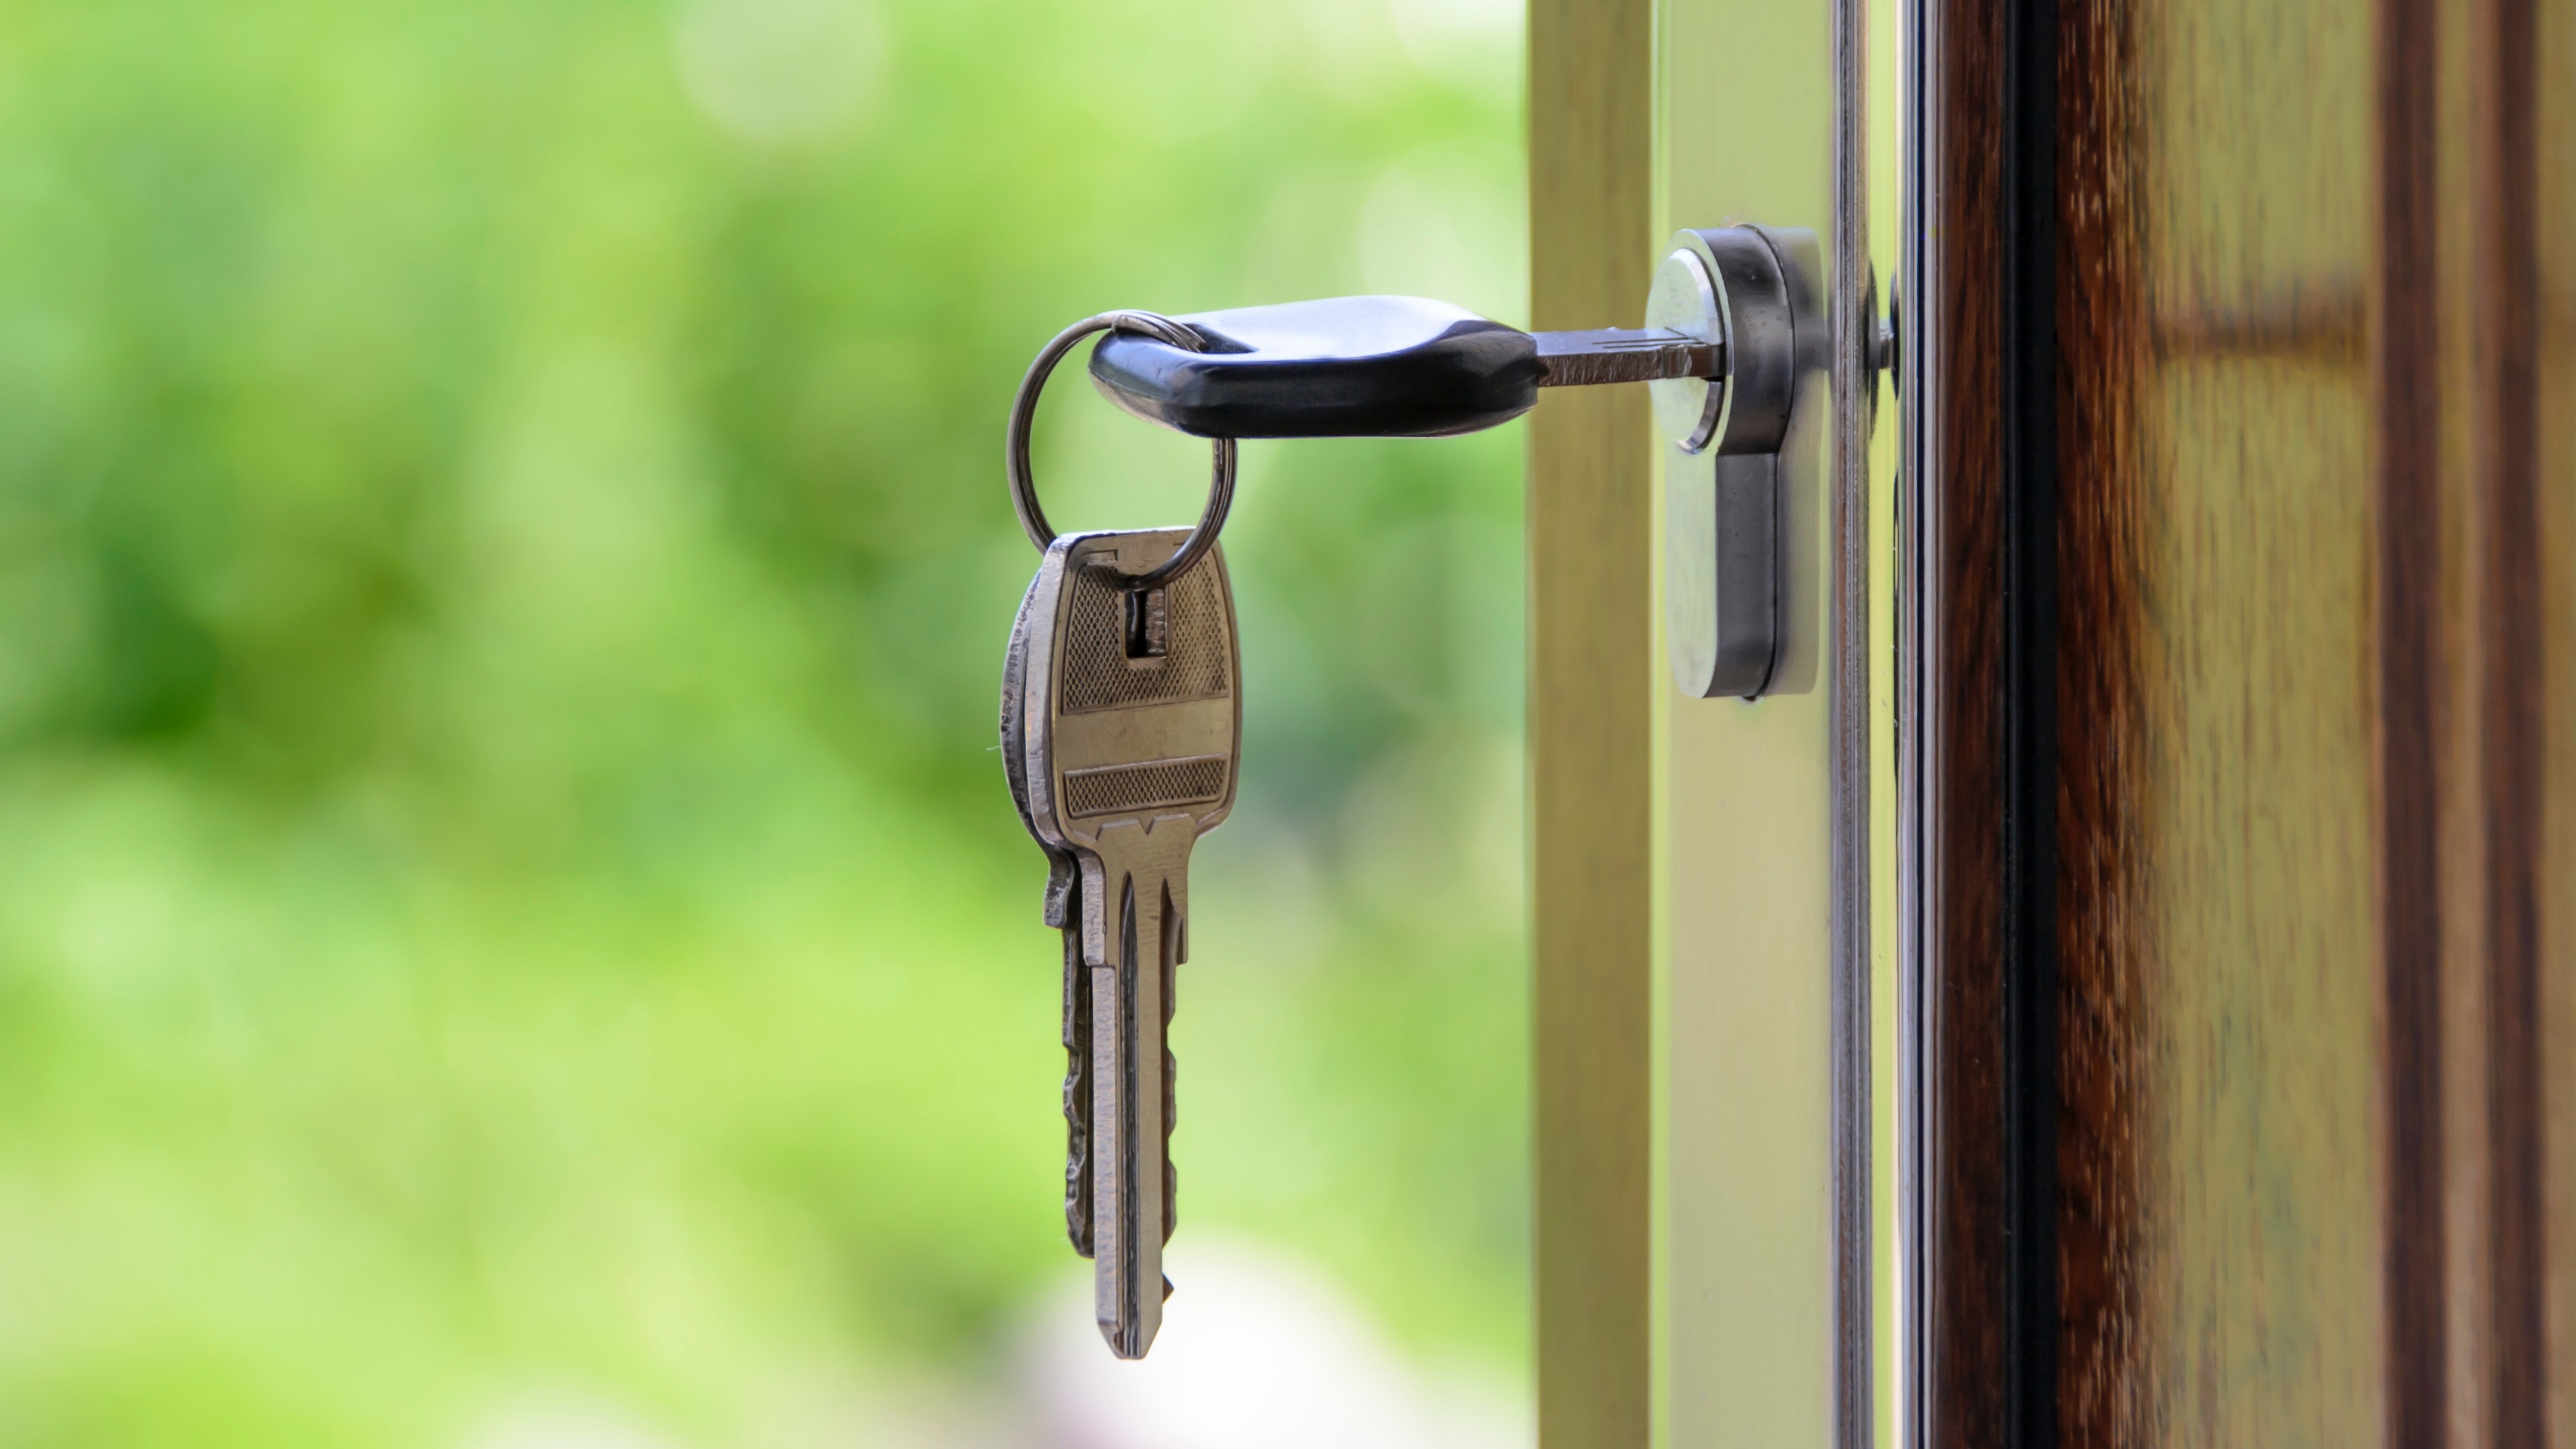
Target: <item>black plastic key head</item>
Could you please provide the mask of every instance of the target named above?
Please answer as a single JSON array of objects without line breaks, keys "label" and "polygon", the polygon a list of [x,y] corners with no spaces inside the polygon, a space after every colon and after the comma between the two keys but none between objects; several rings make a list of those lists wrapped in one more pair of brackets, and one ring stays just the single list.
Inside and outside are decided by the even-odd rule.
[{"label": "black plastic key head", "polygon": [[1510,420],[1533,407],[1546,369],[1533,336],[1443,302],[1400,296],[1362,296],[1228,310],[1178,317],[1208,340],[1208,351],[1193,353],[1135,333],[1111,332],[1095,347],[1089,367],[1096,386],[1126,411],[1185,433],[1211,438],[1434,437],[1477,431]]}]

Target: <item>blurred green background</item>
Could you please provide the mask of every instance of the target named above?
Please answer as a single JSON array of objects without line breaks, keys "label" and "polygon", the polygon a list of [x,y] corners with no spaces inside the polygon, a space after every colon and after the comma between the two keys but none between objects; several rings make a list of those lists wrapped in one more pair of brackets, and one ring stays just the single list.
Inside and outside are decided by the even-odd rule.
[{"label": "blurred green background", "polygon": [[[0,1168],[0,1445],[763,1445],[887,1442],[903,1405],[1008,1402],[1016,1338],[1080,1267],[1061,1239],[1057,943],[1037,919],[1044,864],[1014,816],[992,745],[1001,646],[1035,556],[1012,522],[999,467],[1001,418],[1024,363],[1066,321],[1114,305],[1177,311],[1363,290],[1426,293],[1523,321],[1518,7],[1507,0],[1121,0],[29,0],[0,19]],[[1229,532],[1247,669],[1244,795],[1196,857],[1194,949],[1178,998],[1180,1237],[1249,1244],[1336,1281],[1403,1356],[1465,1363],[1525,1393],[1527,1244],[1521,790],[1520,446],[1518,428],[1448,442],[1252,444]],[[1179,524],[1197,512],[1205,448],[1116,414],[1066,369],[1038,425],[1040,485],[1063,526]],[[536,1400],[629,1429],[523,1433],[512,1406]]]}]

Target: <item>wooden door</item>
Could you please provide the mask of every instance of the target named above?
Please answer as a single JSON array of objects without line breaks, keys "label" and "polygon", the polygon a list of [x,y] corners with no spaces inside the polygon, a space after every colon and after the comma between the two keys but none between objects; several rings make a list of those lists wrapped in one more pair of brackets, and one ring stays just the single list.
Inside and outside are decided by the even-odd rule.
[{"label": "wooden door", "polygon": [[[1862,887],[1890,916],[1870,1101],[1879,1113],[1870,1435],[1918,1444],[2576,1444],[2576,422],[2576,0],[1915,0],[1900,11],[1903,165],[1894,274],[1903,305],[1897,516],[1869,541],[1895,602],[1873,748],[1898,771],[1875,816],[1890,835]],[[1674,700],[1655,653],[1652,554],[1660,457],[1639,398],[1554,396],[1531,428],[1541,1427],[1549,1446],[1848,1438],[1825,1232],[1784,1212],[1775,1171],[1817,1191],[1820,1025],[1813,940],[1726,947],[1673,883],[1732,849],[1806,930],[1835,869],[1804,834],[1691,836],[1730,781],[1784,757]],[[1631,317],[1664,233],[1693,204],[1780,206],[1794,183],[1753,177],[1693,108],[1724,86],[1791,86],[1825,7],[1735,0],[1534,0],[1530,30],[1534,312],[1541,327]],[[1678,1121],[1729,1110],[1672,1050],[1699,1031],[1772,1034],[1776,1137],[1694,1199]],[[1687,1335],[1676,1302],[1710,1293],[1709,1255],[1790,1265],[1767,1284],[1736,1273]],[[1676,980],[1744,967],[1696,998]]]}]

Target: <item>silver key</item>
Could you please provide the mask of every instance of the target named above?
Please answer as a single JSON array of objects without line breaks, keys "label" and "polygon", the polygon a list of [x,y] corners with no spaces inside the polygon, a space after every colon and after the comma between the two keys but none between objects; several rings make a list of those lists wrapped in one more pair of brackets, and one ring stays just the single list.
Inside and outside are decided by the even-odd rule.
[{"label": "silver key", "polygon": [[1088,1134],[1077,1153],[1087,1164],[1096,1315],[1104,1336],[1121,1358],[1142,1357],[1157,1332],[1166,1293],[1160,1253],[1174,1223],[1169,1145],[1173,1066],[1166,1044],[1175,967],[1187,957],[1187,866],[1195,841],[1222,821],[1233,801],[1240,728],[1239,661],[1230,590],[1220,550],[1162,589],[1138,592],[1126,584],[1172,556],[1187,529],[1069,535],[1054,541],[1028,595],[1020,637],[1019,773],[1025,817],[1043,845],[1071,860],[1075,877],[1064,893],[1066,928],[1077,932],[1088,985]]}]

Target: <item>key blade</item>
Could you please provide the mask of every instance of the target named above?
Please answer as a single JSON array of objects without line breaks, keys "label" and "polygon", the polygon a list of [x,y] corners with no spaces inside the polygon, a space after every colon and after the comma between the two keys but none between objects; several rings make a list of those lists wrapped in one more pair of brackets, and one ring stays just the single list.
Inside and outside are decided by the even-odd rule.
[{"label": "key blade", "polygon": [[1115,904],[1103,933],[1116,949],[1092,970],[1092,1140],[1096,1317],[1104,1338],[1121,1358],[1142,1358],[1160,1327],[1162,1302],[1168,1292],[1161,1252],[1174,1224],[1169,1146],[1173,1084],[1168,1039],[1174,981],[1186,937],[1186,866],[1196,830],[1189,815],[1165,815],[1148,822],[1124,822],[1103,831],[1099,864],[1103,901]]},{"label": "key blade", "polygon": [[1095,1317],[1105,1342],[1122,1359],[1142,1359],[1160,1328],[1162,1297],[1162,1065],[1163,1017],[1160,913],[1151,882],[1141,911],[1133,877],[1120,883],[1121,961],[1092,971],[1094,1113]]},{"label": "key blade", "polygon": [[1534,333],[1542,371],[1538,386],[1583,386],[1685,378],[1715,378],[1725,374],[1725,345],[1665,328],[1610,329]]}]

